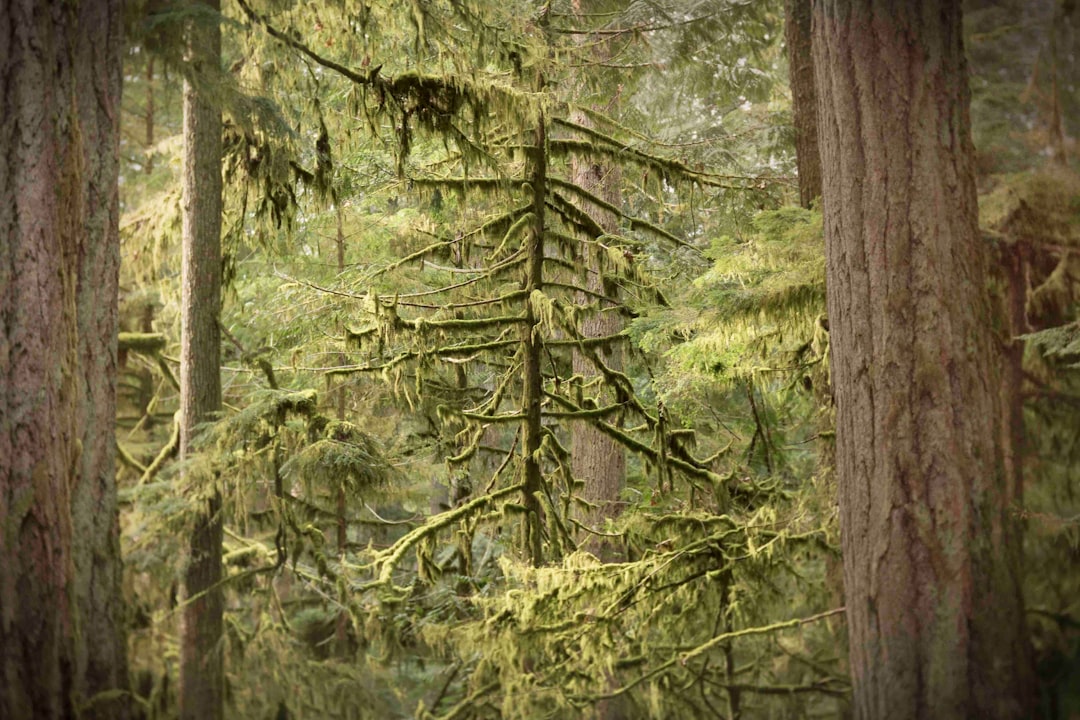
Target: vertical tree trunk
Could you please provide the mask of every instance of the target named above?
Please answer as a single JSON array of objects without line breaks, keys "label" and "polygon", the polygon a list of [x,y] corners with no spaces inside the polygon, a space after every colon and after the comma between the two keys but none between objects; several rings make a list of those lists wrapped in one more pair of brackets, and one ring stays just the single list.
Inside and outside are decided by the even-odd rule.
[{"label": "vertical tree trunk", "polygon": [[[184,84],[184,122],[182,303],[180,456],[182,462],[194,455],[193,440],[199,424],[212,420],[221,408],[219,312],[221,285],[221,261],[220,244],[222,201],[221,150],[222,125],[220,111],[209,102],[197,84],[214,80],[220,61],[220,28],[216,20],[193,24],[189,29],[189,75]],[[180,676],[180,717],[184,720],[214,720],[223,717],[223,595],[219,583],[222,577],[221,554],[222,535],[221,496],[215,489],[197,516],[190,540],[190,551],[183,577],[185,600],[181,619]],[[220,0],[204,0],[210,11],[220,10]]]},{"label": "vertical tree trunk", "polygon": [[1033,677],[1017,570],[1018,538],[1006,504],[1010,452],[1004,441],[1000,351],[992,337],[986,272],[987,250],[979,240],[960,2],[875,3],[868,0],[824,0],[814,5],[813,30],[822,158],[833,381],[837,405],[837,458],[855,714],[860,718],[1030,718]]},{"label": "vertical tree trunk", "polygon": [[[585,525],[602,529],[605,519],[618,515],[618,500],[625,483],[625,454],[622,445],[587,422],[575,422],[572,428],[572,476],[585,483],[581,497],[596,507],[582,518]],[[596,162],[589,158],[575,158],[571,167],[571,181],[616,207],[621,204],[620,172],[616,166]],[[581,332],[586,337],[599,337],[617,335],[623,325],[613,303],[591,295],[579,294],[578,301],[582,303],[599,302],[598,311],[581,322]],[[618,289],[603,280],[605,261],[604,252],[593,244],[585,245],[584,259],[588,274],[586,289],[600,296],[617,298]],[[600,374],[588,357],[575,350],[572,363],[574,375],[581,375],[586,383],[595,381],[603,384]],[[608,233],[617,232],[617,218],[608,211],[590,205],[582,208]],[[622,349],[617,343],[597,352],[600,358],[610,369],[622,371]],[[615,400],[607,393],[590,388],[587,392],[601,398],[600,405]],[[583,113],[575,113],[571,119],[579,124],[591,127],[591,120]],[[603,543],[588,542],[586,546],[600,551],[599,555],[611,555]]]},{"label": "vertical tree trunk", "polygon": [[119,259],[117,185],[121,62],[121,8],[118,2],[67,4],[13,0],[0,9],[0,101],[4,118],[0,140],[0,328],[0,559],[0,718],[128,717],[126,652],[122,618],[113,431],[115,404],[118,263]]},{"label": "vertical tree trunk", "polygon": [[146,109],[145,114],[146,156],[145,172],[150,175],[153,171],[153,157],[155,113],[154,100],[154,59],[152,55],[148,55],[145,75],[146,87]]},{"label": "vertical tree trunk", "polygon": [[523,495],[526,514],[524,545],[534,566],[542,562],[542,523],[539,496],[543,488],[542,467],[538,456],[542,438],[542,410],[543,382],[541,365],[543,345],[542,339],[537,336],[538,317],[534,309],[531,294],[543,289],[543,262],[545,223],[545,203],[547,179],[547,156],[544,120],[541,117],[536,134],[536,145],[532,152],[533,224],[527,240],[526,289],[530,294],[526,307],[526,322],[522,330],[524,396],[523,403],[526,417],[524,431],[523,454],[525,474]]},{"label": "vertical tree trunk", "polygon": [[809,208],[812,201],[822,195],[822,174],[818,138],[817,96],[811,40],[811,0],[785,0],[785,30],[789,70],[789,78],[792,95],[792,111],[795,134],[796,156],[801,207]]},{"label": "vertical tree trunk", "polygon": [[1011,465],[1008,469],[1008,484],[1006,490],[1006,503],[1019,507],[1023,499],[1024,464],[1027,453],[1027,440],[1024,421],[1024,375],[1023,364],[1026,341],[1021,337],[1030,331],[1027,320],[1027,248],[1025,242],[1020,241],[1005,247],[998,260],[1003,267],[1006,297],[1004,313],[1010,337],[1005,347],[1006,372],[1003,393],[1007,416],[1006,424],[1011,451]]},{"label": "vertical tree trunk", "polygon": [[[119,171],[119,126],[123,39],[120,4],[88,1],[79,5],[81,14],[76,57],[89,59],[75,63],[76,89],[82,146],[83,202],[84,209],[77,292],[78,346],[81,386],[77,392],[77,415],[82,446],[79,474],[72,491],[75,573],[79,599],[80,637],[77,644],[75,696],[83,702],[104,691],[128,687],[125,617],[121,591],[122,575],[115,468],[116,445],[115,440],[119,271],[120,264],[118,175]],[[127,700],[98,700],[82,711],[82,717],[119,718],[128,716]]]},{"label": "vertical tree trunk", "polygon": [[[336,490],[336,541],[340,562],[344,568],[348,536],[347,500],[344,482]],[[349,613],[346,597],[340,597],[342,608],[338,613],[335,630],[335,651],[339,657],[347,657],[350,653],[348,630]],[[335,201],[336,219],[336,252],[339,277],[345,272],[345,240],[342,211],[340,201]],[[344,421],[346,413],[345,377],[341,377],[335,390],[337,421]],[[343,353],[338,356],[338,365],[345,366],[348,360]],[[338,329],[343,331],[344,327]]]}]

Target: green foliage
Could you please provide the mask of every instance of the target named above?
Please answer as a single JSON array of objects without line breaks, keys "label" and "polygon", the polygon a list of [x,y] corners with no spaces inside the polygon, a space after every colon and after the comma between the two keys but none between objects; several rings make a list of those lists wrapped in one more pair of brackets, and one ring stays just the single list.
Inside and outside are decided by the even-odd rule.
[{"label": "green foliage", "polygon": [[[123,201],[125,367],[119,415],[127,586],[138,620],[131,651],[152,716],[171,716],[176,662],[174,583],[189,509],[214,486],[226,490],[227,650],[231,717],[359,717],[811,717],[843,714],[847,687],[839,571],[821,212],[790,207],[792,158],[777,2],[569,2],[243,2],[225,9],[225,72],[198,75],[184,67],[175,29],[188,16],[175,8],[145,20],[127,61]],[[1030,248],[1025,369],[1028,373],[1027,562],[1040,658],[1064,687],[1076,655],[1077,587],[1054,569],[1075,562],[1076,409],[1078,204],[1075,176],[1059,170],[983,179],[983,233],[1003,257],[1020,245]],[[222,315],[225,412],[204,430],[187,487],[179,487],[173,453],[179,287],[179,82],[184,76],[212,91],[225,113],[227,296]],[[1014,128],[1048,116],[1014,100],[1026,69],[978,72],[975,82],[977,137],[984,155],[1019,171],[1043,137],[1016,137]],[[621,517],[584,529],[583,478],[574,476],[571,426],[587,422],[628,450]],[[1029,57],[1030,30],[973,12],[971,45],[981,68],[992,68],[997,53]],[[617,200],[575,181],[575,165],[619,168]],[[530,431],[526,361],[540,367],[539,421]],[[617,312],[626,329],[605,337],[589,336],[584,323]],[[581,549],[601,540],[618,561],[605,563]],[[542,542],[536,558],[519,530],[530,522]],[[150,97],[157,129],[152,141],[143,134]],[[527,490],[530,466],[540,470],[540,486]],[[141,353],[134,333],[157,336]],[[608,361],[615,346],[626,351],[621,367]]]},{"label": "green foliage", "polygon": [[[813,628],[783,637],[778,628],[760,628],[753,625],[794,578],[787,558],[804,553],[819,555],[825,536],[819,531],[799,532],[799,522],[781,521],[769,510],[741,519],[697,513],[637,515],[632,538],[641,551],[640,559],[623,563],[602,563],[587,553],[573,553],[560,564],[536,569],[505,558],[501,563],[508,587],[502,594],[474,599],[482,612],[477,620],[454,627],[432,626],[425,635],[437,646],[449,645],[472,665],[467,697],[474,707],[469,716],[517,718],[581,715],[600,703],[633,717],[695,717],[735,706],[754,715],[768,711],[770,688],[803,697],[804,707],[835,708],[828,696],[843,696],[844,680],[822,669],[835,661],[828,633],[816,633]],[[808,661],[808,667],[779,666],[762,660],[779,646]],[[802,612],[805,607],[791,605],[788,612]]]}]

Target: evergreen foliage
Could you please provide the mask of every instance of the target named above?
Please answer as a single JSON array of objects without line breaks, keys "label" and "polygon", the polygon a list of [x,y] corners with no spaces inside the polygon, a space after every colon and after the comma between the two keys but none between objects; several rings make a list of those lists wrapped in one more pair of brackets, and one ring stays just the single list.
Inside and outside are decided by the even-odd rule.
[{"label": "evergreen foliage", "polygon": [[[836,520],[821,213],[796,204],[779,4],[771,2],[313,2],[238,0],[221,17],[226,73],[202,79],[225,111],[227,290],[222,319],[225,410],[204,432],[185,487],[176,479],[175,438],[179,220],[177,78],[186,72],[171,29],[186,16],[178,6],[134,7],[126,98],[123,197],[125,364],[118,421],[128,598],[136,611],[131,653],[148,717],[175,712],[175,560],[195,502],[218,486],[225,496],[228,702],[232,717],[816,717],[842,714],[848,691]],[[1061,170],[984,177],[983,234],[999,248],[1027,245],[1026,406],[1030,597],[1050,694],[1065,704],[1077,654],[1075,571],[1076,369],[1080,362],[1076,307],[1077,184]],[[570,422],[589,422],[628,449],[621,518],[594,529],[581,522],[588,507],[571,465]],[[1008,148],[999,170],[1021,170],[1033,153],[1011,133],[1027,110],[989,97],[1018,89],[977,85],[974,111],[980,149]],[[619,166],[623,200],[615,205],[572,180],[572,161]],[[995,58],[977,48],[982,33],[1011,33],[1000,18],[972,14],[977,59],[990,78]],[[619,313],[627,329],[610,337],[585,337],[581,320],[597,313]],[[617,550],[606,563],[584,549],[597,536]],[[597,376],[574,373],[573,352],[587,359]],[[616,344],[627,352],[621,369],[604,360]],[[147,97],[157,132],[146,143]],[[617,232],[604,231],[601,213],[616,217]]]}]

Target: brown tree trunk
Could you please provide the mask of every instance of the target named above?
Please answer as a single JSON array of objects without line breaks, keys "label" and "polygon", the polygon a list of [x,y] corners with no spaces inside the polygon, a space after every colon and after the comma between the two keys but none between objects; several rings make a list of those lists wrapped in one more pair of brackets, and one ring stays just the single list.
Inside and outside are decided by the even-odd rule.
[{"label": "brown tree trunk", "polygon": [[154,57],[148,55],[145,75],[146,87],[146,103],[145,122],[146,144],[146,157],[145,172],[150,175],[153,171],[154,131],[155,122],[154,95]]},{"label": "brown tree trunk", "polygon": [[0,318],[0,559],[0,718],[129,717],[130,711],[120,589],[120,561],[114,464],[114,439],[118,271],[119,257],[117,183],[121,64],[121,8],[118,2],[67,4],[15,0],[0,9],[0,86],[4,121],[0,141]]},{"label": "brown tree trunk", "polygon": [[[542,415],[543,381],[541,365],[543,342],[538,336],[536,325],[540,322],[530,297],[526,305],[526,322],[521,332],[523,352],[523,403],[525,414],[524,439],[522,448],[524,464],[524,505],[527,511],[524,532],[524,544],[531,562],[538,566],[542,561],[542,522],[539,496],[543,489],[542,463],[538,457],[542,439]],[[543,264],[545,221],[545,197],[547,181],[547,153],[544,121],[542,117],[536,133],[536,145],[532,152],[533,224],[527,240],[526,289],[530,294],[543,289]]]},{"label": "brown tree trunk", "polygon": [[[206,99],[198,84],[214,77],[220,63],[220,28],[216,22],[202,22],[189,28],[189,75],[184,84],[184,120],[183,217],[180,450],[181,463],[195,455],[193,440],[200,424],[213,420],[221,408],[219,312],[221,284],[221,261],[220,244],[222,201],[221,149],[222,125],[220,111]],[[181,620],[179,713],[182,720],[214,720],[223,717],[223,595],[219,583],[222,576],[221,553],[222,536],[221,495],[215,489],[196,518],[184,575],[184,602]],[[206,0],[205,4],[216,13],[220,8],[220,0]]]},{"label": "brown tree trunk", "polygon": [[987,250],[979,240],[967,86],[959,2],[874,3],[869,0],[824,0],[814,5],[813,40],[819,98],[833,382],[837,407],[837,458],[855,715],[859,718],[1031,718],[1034,683],[1017,568],[1019,538],[1006,504],[1011,451],[1004,444],[1000,349],[992,337],[986,272]]},{"label": "brown tree trunk", "polygon": [[[619,509],[618,500],[625,483],[625,451],[619,443],[587,422],[582,421],[572,424],[572,472],[575,479],[584,482],[582,497],[596,507],[584,515],[583,524],[603,530],[605,519],[617,517]],[[579,294],[579,303],[598,303],[597,312],[585,318],[579,327],[584,337],[601,337],[615,335],[622,329],[622,322],[612,302],[597,299],[596,295],[615,299],[618,291],[614,285],[603,281],[605,261],[603,250],[594,244],[586,244],[584,254],[584,263],[589,276],[585,286],[593,295]],[[620,174],[617,167],[587,158],[577,158],[572,163],[570,181],[616,207],[621,204]],[[600,391],[590,387],[586,392],[599,398],[600,406],[615,401],[610,392],[604,392],[600,373],[587,356],[575,350],[573,357],[573,373],[582,376],[584,383],[600,382]],[[605,233],[617,232],[617,218],[609,211],[589,205],[582,209],[596,220]],[[622,371],[622,348],[613,343],[608,349],[598,350],[600,360],[613,370]],[[603,542],[595,541],[595,536],[585,544],[602,556],[612,554]],[[591,120],[583,113],[575,113],[571,119],[580,125],[591,126]],[[590,238],[601,243],[600,238]]]},{"label": "brown tree trunk", "polygon": [[[343,482],[336,490],[336,543],[341,565],[345,566],[348,535],[348,507],[345,487]],[[338,612],[335,631],[335,651],[339,657],[347,657],[350,653],[350,645],[348,635],[348,626],[349,616],[347,608],[348,597],[343,596],[339,598],[343,608]],[[345,272],[345,240],[342,211],[340,201],[335,201],[336,217],[336,243],[337,265],[339,277]],[[344,421],[346,414],[345,378],[343,376],[335,389],[337,421]],[[347,357],[343,353],[338,355],[338,363],[341,367],[347,364]],[[344,331],[343,325],[338,331]]]},{"label": "brown tree trunk", "polygon": [[785,0],[785,28],[790,84],[792,95],[792,113],[795,132],[796,157],[801,207],[809,208],[813,200],[822,196],[822,175],[818,136],[817,96],[811,40],[811,0]]}]

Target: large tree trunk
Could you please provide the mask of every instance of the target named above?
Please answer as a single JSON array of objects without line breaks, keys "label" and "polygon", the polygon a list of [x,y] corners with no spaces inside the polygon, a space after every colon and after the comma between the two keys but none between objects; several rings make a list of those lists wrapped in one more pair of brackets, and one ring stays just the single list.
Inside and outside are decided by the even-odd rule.
[{"label": "large tree trunk", "polygon": [[986,276],[987,252],[979,238],[959,2],[874,3],[869,0],[824,0],[814,5],[813,35],[820,118],[833,383],[837,405],[837,459],[855,712],[858,718],[1030,718],[1033,676],[1017,570],[1019,540],[1006,503],[1011,456],[1003,426],[1000,349],[992,337]]},{"label": "large tree trunk", "polygon": [[0,318],[0,551],[0,718],[128,717],[126,650],[122,619],[114,441],[118,270],[119,258],[117,186],[121,64],[121,9],[119,1],[69,4],[13,0],[0,9],[0,89],[4,120],[0,141]]},{"label": "large tree trunk", "polygon": [[[221,145],[222,127],[220,111],[210,103],[197,82],[213,79],[220,62],[220,28],[216,21],[193,24],[189,34],[190,77],[184,83],[184,136],[182,297],[180,461],[191,458],[198,425],[212,420],[221,409],[219,310],[221,286],[221,261],[220,244],[222,204]],[[223,667],[223,595],[219,583],[222,576],[221,553],[222,535],[221,496],[215,489],[197,516],[190,540],[190,552],[184,572],[185,601],[181,618],[180,677],[180,717],[184,720],[214,720],[223,717],[224,684]],[[220,0],[206,0],[205,4],[216,13],[220,8]]]},{"label": "large tree trunk", "polygon": [[[618,500],[625,483],[625,453],[622,445],[586,421],[578,421],[572,426],[572,470],[574,478],[584,483],[582,497],[594,507],[583,516],[583,524],[603,531],[604,520],[618,516]],[[618,290],[612,283],[604,283],[605,253],[594,244],[586,244],[583,255],[588,277],[585,287],[592,295],[580,294],[578,301],[583,304],[598,303],[597,312],[585,318],[579,327],[584,337],[604,337],[618,334],[624,325],[613,303],[596,297],[616,298]],[[621,205],[620,173],[617,167],[587,158],[574,158],[571,169],[571,181],[615,207]],[[584,383],[599,383],[599,387],[591,386],[586,392],[599,398],[599,406],[615,401],[610,392],[604,392],[605,383],[592,361],[577,349],[573,354],[573,373],[582,376]],[[609,211],[588,204],[582,209],[597,221],[605,233],[617,232],[617,218]],[[618,343],[613,343],[606,349],[596,351],[601,361],[613,370],[622,371],[622,349]],[[613,550],[594,536],[585,545],[603,557],[613,555]],[[578,124],[592,126],[591,121],[585,113],[575,113],[571,119]]]},{"label": "large tree trunk", "polygon": [[821,196],[822,188],[821,162],[818,141],[817,95],[811,41],[811,0],[785,0],[785,31],[792,102],[792,112],[795,134],[796,156],[801,207],[809,208],[812,202]]}]

